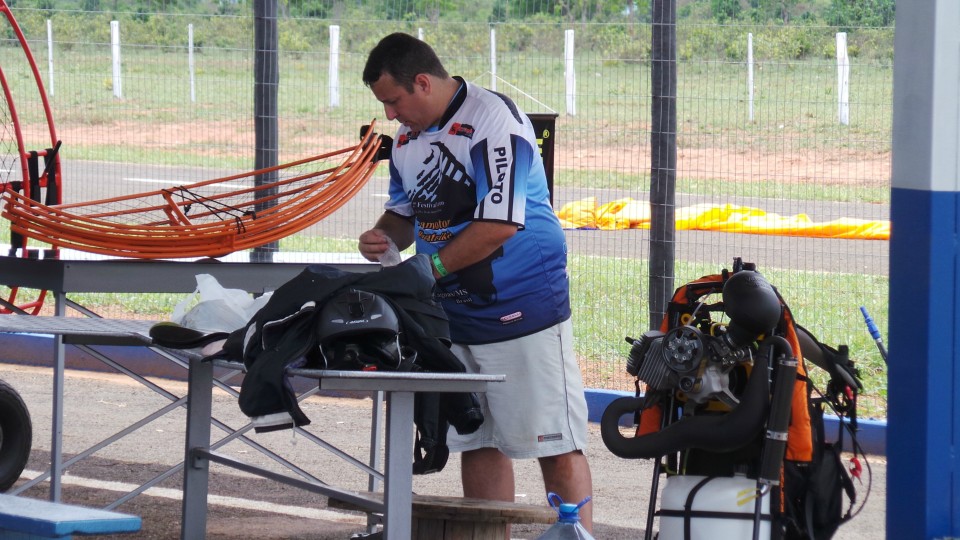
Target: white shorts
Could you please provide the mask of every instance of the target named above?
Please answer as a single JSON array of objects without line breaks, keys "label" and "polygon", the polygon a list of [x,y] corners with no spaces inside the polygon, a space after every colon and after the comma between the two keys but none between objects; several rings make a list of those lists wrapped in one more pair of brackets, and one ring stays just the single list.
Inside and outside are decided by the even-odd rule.
[{"label": "white shorts", "polygon": [[452,428],[448,433],[448,447],[453,453],[492,447],[514,460],[552,456],[586,448],[588,415],[581,374],[573,347],[572,324],[569,320],[534,334],[505,342],[479,345],[453,345],[452,350],[471,373],[507,375],[504,382],[488,384],[487,392],[479,395],[483,407],[484,421],[480,429],[470,435],[460,435]]}]

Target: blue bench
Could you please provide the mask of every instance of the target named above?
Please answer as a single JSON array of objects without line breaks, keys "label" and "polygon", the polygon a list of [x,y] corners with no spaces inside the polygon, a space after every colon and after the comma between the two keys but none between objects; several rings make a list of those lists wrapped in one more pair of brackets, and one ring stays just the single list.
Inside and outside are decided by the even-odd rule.
[{"label": "blue bench", "polygon": [[9,495],[0,494],[0,540],[43,539],[70,539],[74,534],[79,535],[108,534],[140,531],[141,525],[141,517],[109,511]]}]

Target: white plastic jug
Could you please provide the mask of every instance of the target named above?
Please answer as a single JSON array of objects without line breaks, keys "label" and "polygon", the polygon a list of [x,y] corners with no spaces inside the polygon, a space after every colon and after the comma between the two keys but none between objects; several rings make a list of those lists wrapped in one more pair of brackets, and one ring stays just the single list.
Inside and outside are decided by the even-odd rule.
[{"label": "white plastic jug", "polygon": [[[750,540],[753,536],[755,503],[757,495],[756,480],[742,476],[713,478],[690,475],[679,475],[668,478],[661,496],[660,528],[659,540],[684,540],[684,517],[690,518],[690,540]],[[762,496],[759,539],[771,538],[770,494]],[[709,513],[733,514],[733,517],[709,517]],[[688,498],[695,489],[689,511],[685,510]]]}]

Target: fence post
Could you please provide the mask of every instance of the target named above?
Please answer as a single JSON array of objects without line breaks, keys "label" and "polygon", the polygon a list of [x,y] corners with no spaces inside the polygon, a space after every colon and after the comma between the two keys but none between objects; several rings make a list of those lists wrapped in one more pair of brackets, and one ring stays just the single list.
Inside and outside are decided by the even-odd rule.
[{"label": "fence post", "polygon": [[422,27],[419,27],[418,30],[418,39],[421,41],[423,41],[424,37],[424,32]]},{"label": "fence post", "polygon": [[490,88],[493,92],[497,90],[497,85],[496,40],[496,33],[495,28],[491,27],[490,32],[490,52],[491,74]]},{"label": "fence post", "polygon": [[849,125],[849,73],[850,69],[847,48],[847,33],[841,32],[836,34],[836,39],[838,79],[838,114],[840,123],[844,125]]},{"label": "fence post", "polygon": [[192,24],[188,24],[188,64],[190,84],[190,96],[191,102],[196,102],[195,89],[195,68],[194,45],[194,29]]},{"label": "fence post", "polygon": [[48,56],[48,73],[49,83],[47,86],[50,96],[54,96],[54,74],[53,51],[53,42],[52,21],[49,19],[46,20],[47,34]]},{"label": "fence post", "polygon": [[753,46],[753,33],[748,33],[747,53],[748,75],[748,97],[749,119],[751,123],[754,121],[754,69]]},{"label": "fence post", "polygon": [[564,55],[566,98],[566,104],[567,114],[571,116],[576,116],[576,85],[574,59],[574,29],[569,29],[565,31]]},{"label": "fence post", "polygon": [[329,28],[330,54],[328,71],[329,99],[329,107],[336,108],[340,106],[339,82],[339,61],[340,27],[332,24]]},{"label": "fence post", "polygon": [[111,31],[112,70],[112,77],[113,95],[117,98],[122,98],[122,85],[121,62],[120,37],[119,21],[111,21],[110,25]]}]

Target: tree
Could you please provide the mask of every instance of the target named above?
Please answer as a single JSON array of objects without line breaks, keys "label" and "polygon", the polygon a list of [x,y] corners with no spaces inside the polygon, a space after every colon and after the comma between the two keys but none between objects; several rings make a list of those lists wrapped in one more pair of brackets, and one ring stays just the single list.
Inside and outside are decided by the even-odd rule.
[{"label": "tree", "polygon": [[722,24],[732,20],[736,20],[741,16],[742,10],[742,6],[739,0],[711,0],[711,12],[713,16],[718,22]]},{"label": "tree", "polygon": [[571,22],[604,21],[623,14],[628,14],[637,7],[637,3],[630,0],[509,0],[510,14],[515,17],[527,17],[538,14],[545,14],[554,16]]},{"label": "tree", "polygon": [[895,0],[831,0],[831,4],[825,14],[825,20],[831,25],[845,28],[864,27],[888,27],[894,25],[895,5]]},{"label": "tree", "polygon": [[752,11],[752,18],[757,22],[766,22],[772,20],[776,20],[785,23],[789,23],[791,18],[791,9],[798,4],[798,0],[750,0]]}]

